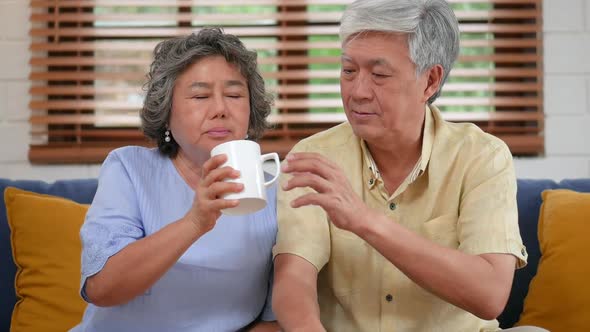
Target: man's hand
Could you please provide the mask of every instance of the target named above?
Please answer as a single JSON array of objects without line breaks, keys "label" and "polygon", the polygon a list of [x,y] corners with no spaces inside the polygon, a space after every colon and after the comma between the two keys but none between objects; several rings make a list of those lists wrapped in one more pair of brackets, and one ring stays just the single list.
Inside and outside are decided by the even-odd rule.
[{"label": "man's hand", "polygon": [[291,202],[291,206],[295,208],[310,205],[316,205],[321,207],[325,210],[333,224],[340,228],[348,231],[355,232],[373,211],[368,207],[354,191],[344,173],[340,167],[320,154],[314,153],[293,153],[288,155],[282,169],[284,173],[293,174],[292,178],[284,184],[283,190],[288,191],[295,188],[309,187],[317,192],[302,195]]}]

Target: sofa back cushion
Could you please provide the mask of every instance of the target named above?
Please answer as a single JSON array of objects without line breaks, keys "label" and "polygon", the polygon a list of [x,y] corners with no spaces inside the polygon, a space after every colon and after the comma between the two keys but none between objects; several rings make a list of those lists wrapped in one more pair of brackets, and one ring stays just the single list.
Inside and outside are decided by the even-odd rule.
[{"label": "sofa back cushion", "polygon": [[[0,199],[0,309],[0,331],[9,331],[13,309],[16,303],[15,281],[16,267],[12,255],[10,237],[10,231],[7,220],[6,209],[3,199]],[[90,204],[93,198],[97,187],[97,179],[70,180],[58,181],[52,183],[48,183],[40,181],[16,181],[5,179],[0,179],[0,193],[2,198],[6,187],[14,187],[29,191],[67,198],[79,203]]]}]

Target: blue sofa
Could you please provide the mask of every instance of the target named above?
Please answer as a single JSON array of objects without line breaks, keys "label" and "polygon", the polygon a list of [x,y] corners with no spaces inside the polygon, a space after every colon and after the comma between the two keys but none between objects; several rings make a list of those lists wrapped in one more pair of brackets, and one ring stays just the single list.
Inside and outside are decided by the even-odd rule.
[{"label": "blue sofa", "polygon": [[[541,202],[541,195],[542,190],[563,188],[583,192],[590,192],[590,179],[577,179],[558,182],[547,180],[518,180],[518,203],[520,231],[529,254],[529,262],[526,268],[515,271],[515,277],[509,300],[505,309],[499,318],[500,323],[503,328],[511,327],[518,319],[523,307],[523,302],[528,290],[529,284],[536,272],[540,256],[539,246],[537,236],[537,224]],[[64,197],[82,203],[90,203],[96,190],[97,184],[97,179],[58,181],[50,184],[39,181],[13,181],[5,179],[0,179],[0,191],[2,198],[0,205],[0,331],[8,331],[13,307],[16,302],[14,283],[16,268],[13,261],[10,244],[10,232],[6,218],[6,210],[3,198],[4,189],[9,186],[40,193]]]}]

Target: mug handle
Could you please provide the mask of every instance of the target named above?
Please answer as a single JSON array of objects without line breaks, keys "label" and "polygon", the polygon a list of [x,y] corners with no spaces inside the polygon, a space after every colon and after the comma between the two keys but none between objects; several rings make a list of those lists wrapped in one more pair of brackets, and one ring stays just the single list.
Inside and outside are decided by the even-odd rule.
[{"label": "mug handle", "polygon": [[273,179],[264,183],[264,186],[267,187],[273,183],[277,180],[280,174],[280,162],[279,157],[277,153],[269,153],[261,156],[261,159],[262,163],[269,160],[274,160],[276,167],[275,175]]}]

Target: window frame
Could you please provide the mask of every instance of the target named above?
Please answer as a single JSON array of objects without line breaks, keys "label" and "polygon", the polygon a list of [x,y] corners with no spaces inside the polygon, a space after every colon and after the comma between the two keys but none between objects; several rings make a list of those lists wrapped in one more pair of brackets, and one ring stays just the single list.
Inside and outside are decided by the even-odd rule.
[{"label": "window frame", "polygon": [[[139,131],[138,102],[127,103],[103,98],[105,93],[127,91],[115,85],[97,86],[98,79],[108,82],[137,81],[145,75],[150,59],[116,58],[100,57],[100,52],[118,47],[125,51],[125,43],[116,42],[127,37],[131,46],[149,54],[158,39],[189,33],[199,27],[193,24],[195,18],[212,24],[222,14],[196,15],[190,10],[196,6],[276,6],[275,13],[258,15],[275,19],[274,23],[257,25],[250,23],[226,26],[224,31],[236,34],[247,41],[246,46],[272,55],[259,58],[261,65],[273,68],[265,73],[265,78],[273,83],[268,88],[276,94],[275,110],[269,119],[273,125],[260,142],[264,151],[278,151],[283,157],[297,141],[346,120],[338,96],[339,57],[335,55],[314,55],[315,49],[339,50],[337,36],[339,11],[309,12],[308,6],[343,6],[352,1],[324,0],[82,0],[31,0],[31,88],[30,117],[32,141],[28,159],[33,163],[100,163],[112,149],[126,145],[152,146]],[[455,8],[472,4],[489,4],[489,11],[456,10],[463,36],[461,49],[493,49],[491,54],[461,54],[459,62],[451,72],[450,80],[443,88],[443,96],[434,104],[441,108],[445,119],[456,122],[473,122],[486,131],[503,139],[515,155],[539,155],[544,153],[543,125],[542,4],[541,0],[453,0],[449,1]],[[96,28],[94,22],[101,18],[116,22],[117,17],[132,20],[137,16],[94,13],[96,6],[123,6],[178,7],[178,13],[144,15],[151,20],[173,18],[177,24],[173,26],[121,27]],[[117,71],[128,63],[144,65],[146,69],[133,72]],[[492,108],[493,112],[458,112],[453,109],[468,108]],[[249,19],[247,13],[227,13],[229,20]],[[465,64],[481,63],[492,62],[492,68],[471,68]],[[97,112],[102,108],[114,110],[115,115],[111,116]],[[112,62],[113,71],[100,70]],[[329,69],[309,69],[310,64],[319,68],[323,64]],[[255,38],[274,38],[274,41],[256,41]],[[494,37],[476,37],[487,33]],[[327,84],[314,84],[324,79]]]}]

